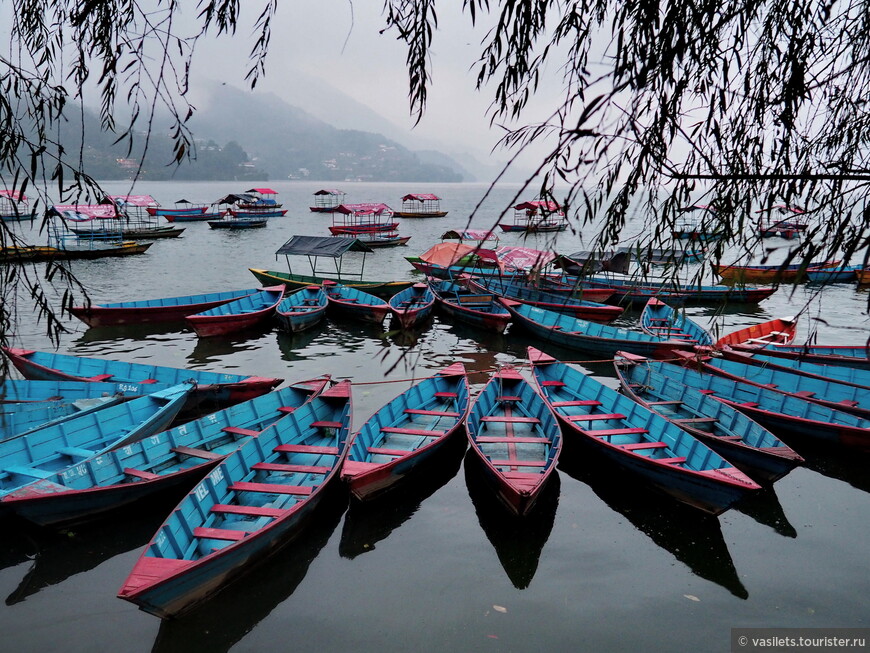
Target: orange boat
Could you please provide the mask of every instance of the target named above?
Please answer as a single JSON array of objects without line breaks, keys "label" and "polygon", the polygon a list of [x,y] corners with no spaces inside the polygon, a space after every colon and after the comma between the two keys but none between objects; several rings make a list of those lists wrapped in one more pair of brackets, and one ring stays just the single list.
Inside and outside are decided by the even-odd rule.
[{"label": "orange boat", "polygon": [[805,280],[805,273],[809,270],[820,270],[837,267],[842,261],[836,260],[818,263],[783,265],[763,265],[749,266],[727,265],[713,265],[713,271],[726,283],[780,283],[784,282],[795,283]]}]

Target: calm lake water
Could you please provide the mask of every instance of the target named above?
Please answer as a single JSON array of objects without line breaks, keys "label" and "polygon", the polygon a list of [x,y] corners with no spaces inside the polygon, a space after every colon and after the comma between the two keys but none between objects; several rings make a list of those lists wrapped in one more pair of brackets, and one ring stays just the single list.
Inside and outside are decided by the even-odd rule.
[{"label": "calm lake water", "polygon": [[[563,459],[557,478],[531,519],[514,521],[494,501],[460,442],[442,458],[439,468],[391,498],[368,505],[350,502],[341,487],[322,508],[317,523],[273,558],[182,619],[163,622],[115,596],[138,555],[179,497],[167,497],[97,524],[61,532],[42,531],[11,520],[0,524],[0,651],[318,651],[728,651],[731,627],[870,627],[870,577],[867,560],[870,514],[868,459],[788,439],[809,461],[760,495],[714,519],[684,507],[594,459]],[[466,365],[477,390],[499,364],[523,362],[528,343],[564,360],[579,361],[584,357],[515,331],[496,337],[436,320],[415,339],[382,329],[329,322],[295,337],[266,329],[234,337],[199,340],[192,332],[159,328],[89,329],[72,319],[59,351],[84,356],[280,377],[290,382],[325,373],[352,378],[355,427],[411,382],[459,359]],[[228,232],[189,222],[181,239],[156,240],[146,255],[71,263],[95,302],[170,296],[257,285],[248,267],[287,270],[273,252],[293,234],[327,235],[331,217],[307,211],[318,183],[271,182],[290,212],[259,231]],[[799,339],[818,329],[820,343],[854,344],[868,338],[867,293],[842,284],[817,294],[809,287],[783,288],[758,306],[687,309],[694,320],[727,330],[809,309],[800,317]],[[396,279],[414,276],[403,256],[423,252],[447,229],[463,227],[486,188],[480,185],[338,184],[350,202],[382,201],[398,208],[407,192],[436,192],[450,212],[446,219],[402,220],[401,233],[412,236],[408,246],[378,250],[365,258],[366,278]],[[211,201],[229,192],[242,192],[253,183],[140,184],[132,192],[151,195],[168,207],[181,197]],[[489,228],[516,190],[508,186],[484,204],[471,226]],[[48,351],[50,344],[31,315],[23,315],[15,344]],[[580,361],[581,367],[614,388],[616,384],[610,364]],[[568,253],[588,247],[578,233],[560,233],[556,250]],[[117,194],[131,192],[126,184],[112,183],[106,189]],[[294,272],[309,271],[307,259],[292,260]],[[625,231],[627,239],[643,227],[640,216]],[[362,255],[348,254],[344,265],[353,270]],[[521,235],[506,234],[501,244],[521,244]],[[543,247],[545,240],[530,239],[528,246]]]}]

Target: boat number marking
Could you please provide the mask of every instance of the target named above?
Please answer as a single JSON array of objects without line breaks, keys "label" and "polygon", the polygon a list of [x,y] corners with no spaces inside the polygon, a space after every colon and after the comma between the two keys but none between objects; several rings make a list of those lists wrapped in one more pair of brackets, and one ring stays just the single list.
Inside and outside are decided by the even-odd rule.
[{"label": "boat number marking", "polygon": [[214,470],[210,476],[213,482],[217,483],[223,480],[224,476],[221,468],[219,467]]},{"label": "boat number marking", "polygon": [[125,392],[139,392],[140,389],[138,385],[132,384],[119,384],[118,387],[120,391]]},{"label": "boat number marking", "polygon": [[196,487],[195,492],[196,497],[200,500],[204,500],[208,494],[207,488],[202,483]]}]

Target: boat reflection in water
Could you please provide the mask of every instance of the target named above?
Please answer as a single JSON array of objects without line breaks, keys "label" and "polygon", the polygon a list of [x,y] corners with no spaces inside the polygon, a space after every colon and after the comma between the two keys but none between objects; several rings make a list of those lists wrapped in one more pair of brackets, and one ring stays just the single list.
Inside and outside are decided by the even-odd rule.
[{"label": "boat reflection in water", "polygon": [[781,536],[792,538],[797,538],[797,532],[795,528],[789,521],[772,487],[763,487],[762,490],[747,497],[733,506],[735,510],[750,517],[760,524],[770,527]]},{"label": "boat reflection in water", "polygon": [[[318,506],[317,518],[310,521],[295,539],[279,551],[234,580],[229,591],[216,593],[213,597],[177,618],[162,620],[151,653],[188,653],[192,650],[222,653],[229,650],[249,633],[279,605],[292,595],[305,578],[310,566],[330,539],[347,507],[347,491],[338,484],[327,489]],[[284,642],[292,641],[293,633],[287,633]]]},{"label": "boat reflection in water", "polygon": [[595,467],[578,457],[563,457],[557,467],[560,471],[587,485],[611,508],[623,516],[641,532],[684,564],[697,576],[721,586],[738,598],[747,599],[749,595],[738,575],[717,518],[679,502],[604,461],[595,460]]},{"label": "boat reflection in water", "polygon": [[413,475],[404,479],[400,491],[387,493],[372,500],[363,502],[351,496],[348,511],[344,521],[339,547],[340,557],[351,559],[375,549],[377,544],[413,517],[424,501],[445,485],[458,473],[468,442],[462,437],[451,438],[424,465],[414,471]]},{"label": "boat reflection in water", "polygon": [[531,511],[523,517],[509,511],[486,481],[484,465],[470,449],[464,460],[466,486],[481,527],[495,550],[500,563],[514,587],[521,590],[529,587],[536,573],[542,551],[552,531],[560,495],[560,478],[558,473],[552,474]]}]

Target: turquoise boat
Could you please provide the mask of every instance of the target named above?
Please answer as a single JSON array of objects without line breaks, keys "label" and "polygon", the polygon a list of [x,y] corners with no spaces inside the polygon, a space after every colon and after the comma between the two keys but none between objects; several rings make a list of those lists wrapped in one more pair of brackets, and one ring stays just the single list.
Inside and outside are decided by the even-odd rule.
[{"label": "turquoise boat", "polygon": [[299,289],[283,299],[276,309],[275,314],[275,320],[280,330],[294,333],[303,331],[312,328],[321,322],[325,317],[328,305],[327,297],[320,286],[313,285]]},{"label": "turquoise boat", "polygon": [[123,383],[74,381],[64,380],[34,380],[6,379],[0,382],[0,410],[7,408],[2,404],[17,403],[38,403],[52,401],[64,401],[68,402],[97,397],[111,396],[118,394],[129,397],[138,396],[144,393],[134,391],[141,389],[137,386],[132,392],[123,387]]},{"label": "turquoise boat", "polygon": [[457,321],[479,328],[498,333],[503,333],[511,320],[511,316],[495,294],[488,292],[475,292],[456,282],[447,280],[429,279],[428,284],[435,297],[440,311]]},{"label": "turquoise boat", "polygon": [[870,369],[870,346],[866,345],[853,346],[847,345],[819,345],[766,343],[760,346],[749,343],[739,345],[731,345],[733,349],[750,353],[761,353],[767,356],[788,359],[816,364],[841,366],[865,369]]},{"label": "turquoise boat", "polygon": [[216,306],[208,310],[188,316],[184,319],[199,337],[209,337],[230,335],[265,323],[272,317],[278,305],[282,301],[285,289],[283,285],[263,288],[251,295],[241,297],[233,301]]},{"label": "turquoise boat", "polygon": [[126,399],[122,394],[112,395],[78,399],[70,401],[61,400],[34,402],[23,402],[0,404],[0,440],[4,440],[14,437],[18,437],[34,429],[64,421],[89,412],[93,412],[120,403]]},{"label": "turquoise boat", "polygon": [[390,311],[390,306],[386,301],[361,289],[341,284],[329,280],[323,282],[323,288],[328,300],[328,312],[333,315],[351,320],[378,324],[382,324]]},{"label": "turquoise boat", "polygon": [[817,364],[798,359],[765,355],[766,349],[753,353],[738,351],[728,348],[720,349],[720,354],[723,358],[740,362],[767,367],[825,381],[834,381],[841,384],[850,385],[870,389],[870,369],[828,364]]},{"label": "turquoise boat", "polygon": [[417,283],[399,292],[388,300],[392,315],[400,328],[405,330],[412,329],[426,321],[432,313],[435,305],[435,296],[426,283]]},{"label": "turquoise boat", "polygon": [[175,508],[147,546],[117,595],[160,617],[175,617],[212,596],[253,563],[272,554],[293,539],[316,513],[317,506],[338,474],[347,453],[350,439],[351,383],[343,380],[271,426],[223,460]]},{"label": "turquoise boat", "polygon": [[804,459],[768,430],[739,411],[697,390],[662,375],[646,365],[648,359],[619,351],[614,362],[622,393],[687,431],[758,482],[771,484],[802,463]]},{"label": "turquoise boat", "polygon": [[566,434],[566,446],[572,441],[585,445],[590,452],[596,452],[618,465],[644,478],[655,486],[679,500],[711,514],[721,514],[739,500],[759,490],[761,486],[685,430],[578,370],[565,364],[530,346],[528,353],[537,387],[559,420]]},{"label": "turquoise boat", "polygon": [[233,451],[323,391],[330,382],[329,376],[297,383],[118,448],[107,454],[93,456],[43,479],[15,490],[0,499],[0,504],[26,519],[43,526],[76,523],[95,518],[171,487],[194,483]]},{"label": "turquoise boat", "polygon": [[29,484],[49,479],[57,473],[81,464],[84,460],[136,441],[168,428],[183,406],[195,383],[188,382],[94,412],[86,413],[73,419],[32,431],[25,436],[10,439],[0,442],[0,497]]},{"label": "turquoise boat", "polygon": [[640,326],[643,331],[659,340],[682,340],[693,345],[713,345],[712,336],[702,327],[686,316],[683,312],[677,311],[667,304],[655,297],[650,297],[640,316]]}]

